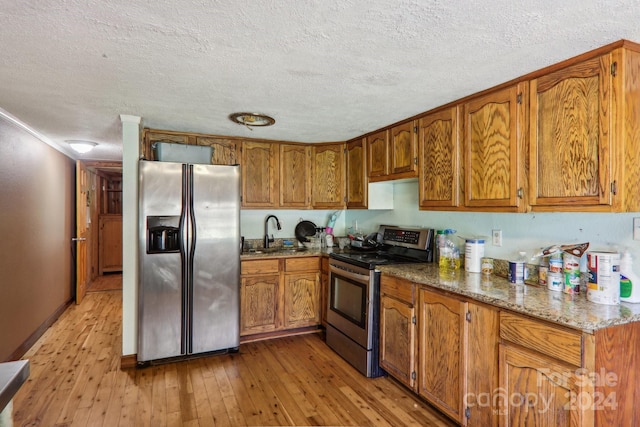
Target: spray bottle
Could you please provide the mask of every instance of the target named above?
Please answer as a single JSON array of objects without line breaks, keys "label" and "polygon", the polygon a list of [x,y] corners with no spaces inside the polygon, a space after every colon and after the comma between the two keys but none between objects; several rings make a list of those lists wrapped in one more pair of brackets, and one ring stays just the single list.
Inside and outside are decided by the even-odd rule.
[{"label": "spray bottle", "polygon": [[629,251],[625,251],[620,260],[620,300],[625,302],[636,303],[640,303],[640,278],[633,272],[632,265],[632,258]]}]

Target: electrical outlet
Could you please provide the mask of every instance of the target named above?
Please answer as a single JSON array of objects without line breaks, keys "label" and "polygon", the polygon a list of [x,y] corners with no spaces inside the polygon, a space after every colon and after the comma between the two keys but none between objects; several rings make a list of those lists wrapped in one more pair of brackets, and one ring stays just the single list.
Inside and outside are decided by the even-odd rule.
[{"label": "electrical outlet", "polygon": [[640,217],[636,217],[634,218],[633,219],[633,240],[640,241]]},{"label": "electrical outlet", "polygon": [[502,231],[500,230],[492,230],[492,242],[493,246],[502,246]]}]

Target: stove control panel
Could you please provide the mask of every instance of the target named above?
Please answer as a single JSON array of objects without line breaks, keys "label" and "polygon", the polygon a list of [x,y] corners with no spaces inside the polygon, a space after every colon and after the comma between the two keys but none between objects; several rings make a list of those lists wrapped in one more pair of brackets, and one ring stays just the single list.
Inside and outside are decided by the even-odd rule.
[{"label": "stove control panel", "polygon": [[392,229],[384,229],[383,240],[387,241],[391,241],[401,243],[418,244],[420,237],[420,232],[412,230]]},{"label": "stove control panel", "polygon": [[433,238],[433,229],[409,228],[405,228],[393,226],[381,225],[379,231],[379,238],[382,238],[383,243],[395,246],[400,246],[415,249],[428,250],[432,244]]}]

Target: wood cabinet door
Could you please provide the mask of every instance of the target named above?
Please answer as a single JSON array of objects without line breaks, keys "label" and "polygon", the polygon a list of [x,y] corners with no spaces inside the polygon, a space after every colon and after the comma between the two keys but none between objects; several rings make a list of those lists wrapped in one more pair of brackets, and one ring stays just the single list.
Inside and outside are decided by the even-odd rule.
[{"label": "wood cabinet door", "polygon": [[434,405],[458,422],[465,424],[463,404],[466,393],[466,360],[467,324],[465,320],[468,303],[422,289],[419,296],[419,352],[418,393],[424,397]]},{"label": "wood cabinet door", "polygon": [[527,85],[523,83],[479,97],[463,104],[463,136],[465,188],[464,186],[465,206],[472,208],[486,208],[490,210],[515,212],[525,210],[524,198],[525,191],[524,185],[526,181],[525,170],[523,132],[526,128],[524,122],[526,118],[524,104],[528,94],[523,89]]},{"label": "wood cabinet door", "polygon": [[538,427],[577,426],[589,425],[586,421],[593,418],[584,413],[583,407],[586,411],[595,403],[591,400],[592,394],[587,390],[583,390],[582,385],[589,382],[586,377],[577,375],[580,371],[576,367],[509,344],[500,344],[500,392],[505,394],[497,399],[502,406],[500,410],[500,423],[501,427],[532,426]]},{"label": "wood cabinet door", "polygon": [[255,142],[243,142],[242,147],[242,206],[249,208],[273,208],[278,206],[278,197],[277,193],[278,185],[278,144]]},{"label": "wood cabinet door", "polygon": [[99,218],[99,274],[101,275],[105,272],[111,272],[122,271],[122,215],[101,215]]},{"label": "wood cabinet door", "polygon": [[459,206],[460,182],[460,150],[458,124],[458,108],[456,106],[420,118],[419,123],[419,203],[421,208],[453,208]]},{"label": "wood cabinet door", "polygon": [[367,208],[367,196],[368,184],[366,166],[365,162],[366,156],[366,149],[365,138],[360,140],[349,142],[346,149],[346,181],[347,203],[347,208],[353,209],[362,208]]},{"label": "wood cabinet door", "polygon": [[280,144],[279,149],[280,160],[279,158],[280,168],[279,181],[280,185],[279,198],[279,207],[308,208],[310,204],[310,156],[311,148],[303,145],[285,144]]},{"label": "wood cabinet door", "polygon": [[402,178],[408,178],[412,176],[417,176],[418,169],[417,146],[417,132],[416,125],[413,121],[393,127],[390,131],[389,141],[390,155],[390,174],[403,174]]},{"label": "wood cabinet door", "polygon": [[196,144],[203,146],[211,146],[213,149],[211,164],[216,165],[235,165],[239,163],[238,148],[239,143],[237,141],[221,138],[217,138],[198,136],[196,139]]},{"label": "wood cabinet door", "polygon": [[280,329],[282,323],[279,315],[280,301],[280,274],[241,277],[241,322],[240,335],[246,335],[256,333],[268,332]]},{"label": "wood cabinet door", "polygon": [[385,371],[410,388],[415,390],[416,382],[415,353],[416,349],[415,332],[416,326],[415,307],[411,304],[383,295],[380,302],[380,365]]},{"label": "wood cabinet door", "polygon": [[531,81],[530,86],[530,173],[531,177],[529,203],[534,206],[554,206],[558,207],[576,205],[586,206],[611,205],[612,199],[610,160],[611,146],[610,126],[611,96],[611,60],[608,54],[558,71]]},{"label": "wood cabinet door", "polygon": [[389,168],[388,131],[384,130],[375,134],[368,136],[366,140],[367,172],[369,178],[384,177],[389,174]]},{"label": "wood cabinet door", "polygon": [[345,144],[331,144],[333,145],[314,146],[312,153],[312,207],[319,209],[344,208],[345,204],[345,156],[344,154]]},{"label": "wood cabinet door", "polygon": [[320,324],[320,276],[319,272],[286,274],[284,280],[284,328],[295,328],[308,326],[312,326]]}]

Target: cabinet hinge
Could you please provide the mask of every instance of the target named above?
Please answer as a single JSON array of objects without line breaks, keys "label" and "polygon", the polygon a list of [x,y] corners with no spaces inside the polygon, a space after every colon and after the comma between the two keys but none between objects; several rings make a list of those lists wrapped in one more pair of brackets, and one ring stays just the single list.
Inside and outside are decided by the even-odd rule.
[{"label": "cabinet hinge", "polygon": [[411,374],[411,378],[412,380],[416,380],[417,376],[415,371],[412,371]]},{"label": "cabinet hinge", "polygon": [[617,193],[617,181],[614,180],[611,184],[611,193],[614,195],[618,194]]},{"label": "cabinet hinge", "polygon": [[467,322],[471,322],[471,312],[469,311],[467,311],[465,317]]},{"label": "cabinet hinge", "polygon": [[417,134],[418,132],[418,126],[414,126],[413,129],[414,133]]},{"label": "cabinet hinge", "polygon": [[614,78],[617,74],[617,62],[613,62],[611,65],[611,74]]},{"label": "cabinet hinge", "polygon": [[465,410],[465,417],[468,419],[472,418],[471,417],[471,412],[469,407],[466,407]]},{"label": "cabinet hinge", "polygon": [[416,316],[413,316],[412,319],[412,324],[416,324],[417,322]]},{"label": "cabinet hinge", "polygon": [[521,199],[523,198],[523,196],[524,192],[522,187],[521,187],[517,189],[517,197]]},{"label": "cabinet hinge", "polygon": [[519,104],[522,104],[522,93],[519,93],[516,98],[516,102]]}]

